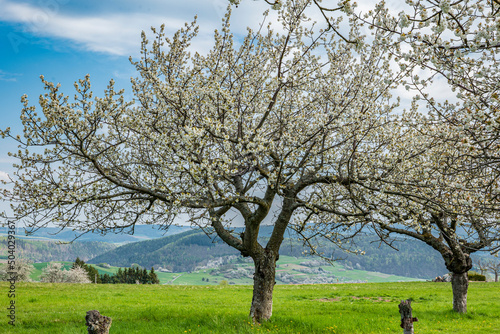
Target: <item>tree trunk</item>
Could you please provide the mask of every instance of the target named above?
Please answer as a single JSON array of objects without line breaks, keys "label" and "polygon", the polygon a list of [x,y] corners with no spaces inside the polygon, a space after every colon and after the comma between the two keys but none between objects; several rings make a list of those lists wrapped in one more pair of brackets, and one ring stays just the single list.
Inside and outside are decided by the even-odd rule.
[{"label": "tree trunk", "polygon": [[401,323],[400,327],[404,330],[403,334],[413,334],[414,332],[414,328],[413,323],[418,321],[418,319],[413,317],[412,316],[411,300],[409,299],[407,300],[402,300],[400,304],[399,305],[399,310],[401,317]]},{"label": "tree trunk", "polygon": [[467,313],[467,307],[468,277],[468,272],[472,267],[472,260],[469,254],[460,248],[455,249],[455,253],[449,251],[443,254],[442,254],[447,268],[452,274],[451,280],[453,295],[453,311],[460,313]]},{"label": "tree trunk", "polygon": [[467,313],[467,299],[468,285],[469,285],[467,272],[464,273],[453,273],[452,276],[453,303],[453,308],[455,312],[462,313]]},{"label": "tree trunk", "polygon": [[254,281],[252,305],[251,304],[250,316],[254,322],[260,323],[263,320],[269,320],[272,314],[272,300],[273,290],[275,283],[275,277],[277,256],[271,251],[264,250],[258,254],[253,258],[255,266]]}]

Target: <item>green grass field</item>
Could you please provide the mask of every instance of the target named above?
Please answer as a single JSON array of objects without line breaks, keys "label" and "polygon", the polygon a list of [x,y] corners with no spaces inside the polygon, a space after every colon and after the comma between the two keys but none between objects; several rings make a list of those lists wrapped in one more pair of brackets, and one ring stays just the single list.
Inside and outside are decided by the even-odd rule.
[{"label": "green grass field", "polygon": [[86,333],[84,318],[87,310],[96,309],[113,319],[110,333],[328,333],[401,333],[398,305],[402,299],[413,298],[413,314],[420,319],[415,325],[415,333],[500,333],[500,283],[470,282],[468,314],[457,314],[452,311],[452,297],[449,283],[414,282],[404,283],[335,284],[331,285],[281,285],[275,287],[273,316],[270,321],[260,325],[250,323],[248,314],[252,293],[251,286],[242,285],[212,286],[134,285],[116,285],[16,283],[16,328],[7,325],[6,308],[9,301],[7,294],[8,286],[6,282],[1,282],[0,306],[3,311],[0,333]]}]

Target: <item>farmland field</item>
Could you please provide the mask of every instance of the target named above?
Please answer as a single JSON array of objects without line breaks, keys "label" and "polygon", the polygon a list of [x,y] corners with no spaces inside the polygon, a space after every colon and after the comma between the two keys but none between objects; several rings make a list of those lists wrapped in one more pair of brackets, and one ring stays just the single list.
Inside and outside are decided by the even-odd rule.
[{"label": "farmland field", "polygon": [[[457,314],[452,311],[450,283],[412,282],[396,283],[341,284],[317,285],[280,285],[275,287],[273,316],[270,321],[260,325],[250,323],[248,314],[253,288],[247,285],[206,286],[142,285],[117,285],[16,283],[16,328],[7,325],[7,318],[3,315],[0,333],[85,333],[85,311],[96,309],[113,319],[110,333],[260,333],[264,332],[285,333],[401,333],[398,305],[402,299],[412,298],[414,314],[419,320],[415,325],[415,333],[500,333],[500,283],[470,282],[468,314]],[[4,314],[9,301],[6,293],[1,293],[0,300]],[[0,282],[1,291],[9,290],[6,282]]]}]

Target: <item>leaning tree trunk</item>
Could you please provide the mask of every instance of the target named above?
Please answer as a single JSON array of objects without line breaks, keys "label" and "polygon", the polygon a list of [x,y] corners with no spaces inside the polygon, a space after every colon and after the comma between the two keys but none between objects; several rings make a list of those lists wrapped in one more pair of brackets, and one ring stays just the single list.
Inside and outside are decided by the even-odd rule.
[{"label": "leaning tree trunk", "polygon": [[464,273],[453,273],[452,276],[453,303],[453,308],[455,312],[462,313],[467,313],[467,301],[468,285],[469,285],[467,272]]},{"label": "leaning tree trunk", "polygon": [[272,314],[272,302],[273,290],[275,283],[276,264],[277,256],[271,251],[264,250],[264,251],[257,254],[253,258],[255,266],[253,296],[250,312],[250,316],[254,321],[259,323],[264,320],[269,320]]}]

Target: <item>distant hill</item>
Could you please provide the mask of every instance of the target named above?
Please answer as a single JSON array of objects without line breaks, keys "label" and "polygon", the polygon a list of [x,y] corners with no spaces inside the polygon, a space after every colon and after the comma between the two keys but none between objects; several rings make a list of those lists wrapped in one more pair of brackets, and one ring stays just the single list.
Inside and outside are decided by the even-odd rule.
[{"label": "distant hill", "polygon": [[[240,254],[236,250],[219,241],[214,241],[200,231],[193,230],[157,239],[127,244],[102,254],[89,261],[89,263],[108,263],[114,266],[128,266],[132,263],[136,263],[146,268],[153,266],[161,266],[175,272],[189,272],[215,258]],[[343,252],[331,244],[325,243],[317,249],[323,253],[340,259],[339,262],[354,269],[381,272],[387,274],[429,279],[447,273],[443,260],[437,252],[425,244],[414,240],[404,240],[393,243],[400,251],[396,251],[384,244],[374,242],[374,236],[365,235],[357,238],[356,247],[367,252],[362,256]],[[280,254],[290,256],[301,257],[305,248],[294,238],[284,239]],[[268,237],[271,227],[264,227],[262,241]]]},{"label": "distant hill", "polygon": [[[17,252],[19,257],[31,259],[36,262],[57,261],[73,261],[77,256],[85,261],[93,264],[108,263],[114,266],[127,267],[135,263],[146,268],[153,266],[166,268],[174,272],[191,272],[197,267],[205,266],[208,262],[230,256],[239,256],[238,251],[226,245],[218,238],[206,236],[203,232],[186,227],[171,226],[168,231],[160,230],[158,225],[135,226],[134,235],[109,233],[104,236],[94,233],[87,233],[69,245],[53,242],[58,241],[66,242],[73,240],[78,232],[65,230],[60,232],[55,228],[42,228],[32,236],[24,236],[21,228],[16,235]],[[378,272],[386,274],[428,279],[441,275],[447,272],[442,258],[437,252],[424,243],[411,239],[398,241],[393,244],[399,251],[380,243],[374,235],[358,235],[355,248],[366,251],[362,257],[342,251],[330,243],[324,242],[317,250],[329,257],[337,259],[347,268]],[[305,248],[294,235],[287,234],[280,251],[281,255],[302,258]],[[262,226],[260,232],[260,242],[265,243],[272,231],[272,226]],[[0,259],[5,259],[7,242],[0,241]],[[0,226],[0,240],[2,233],[6,234],[6,228]],[[235,233],[242,229],[236,228]],[[473,255],[474,260],[479,255]]]},{"label": "distant hill", "polygon": [[[26,235],[24,228],[18,228],[16,238],[39,240],[69,242],[74,240],[81,241],[95,241],[121,244],[159,238],[170,235],[176,234],[190,229],[190,227],[184,226],[170,226],[167,230],[161,229],[159,225],[137,225],[133,230],[127,229],[122,231],[118,230],[114,232],[109,232],[105,235],[96,232],[94,233],[86,233],[82,235],[82,231],[73,231],[70,229],[61,230],[53,227],[41,228],[34,233],[35,234]],[[7,227],[0,227],[0,236],[7,236]]]},{"label": "distant hill", "polygon": [[127,244],[110,251],[94,258],[87,262],[95,264],[102,263],[107,263],[114,266],[124,267],[136,263],[146,268],[154,266],[161,266],[175,272],[188,272],[194,270],[195,267],[214,258],[230,255],[237,255],[238,251],[220,242],[214,242],[202,232],[195,230],[191,230],[185,232],[157,239]]},{"label": "distant hill", "polygon": [[[85,261],[116,248],[115,244],[94,241],[84,242],[75,242],[68,244],[63,244],[51,241],[46,241],[23,239],[16,239],[16,257],[19,258],[28,259],[34,262],[65,261],[74,261],[78,257]],[[7,246],[8,244],[5,237],[0,237],[0,259],[7,259]]]}]

